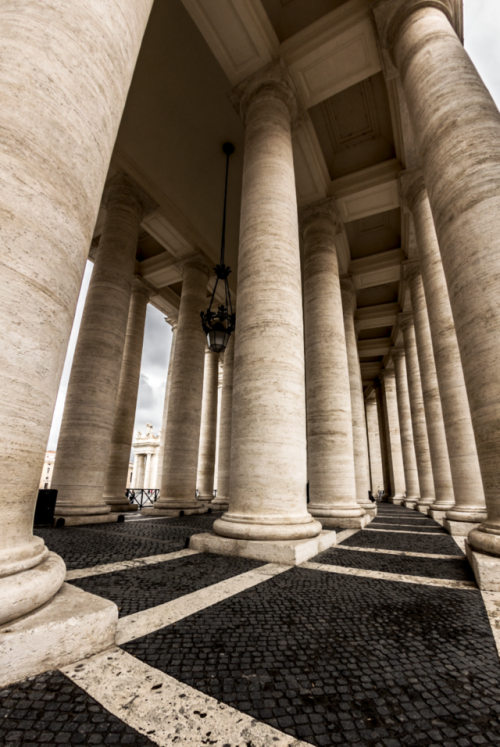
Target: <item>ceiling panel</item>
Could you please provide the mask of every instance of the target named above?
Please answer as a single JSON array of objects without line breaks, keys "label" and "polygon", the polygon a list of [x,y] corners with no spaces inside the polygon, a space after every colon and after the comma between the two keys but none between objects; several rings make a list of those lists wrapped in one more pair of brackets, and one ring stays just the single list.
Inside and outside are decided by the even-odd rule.
[{"label": "ceiling panel", "polygon": [[345,227],[351,254],[351,259],[358,259],[389,250],[401,248],[401,211],[399,207],[395,209],[346,223]]},{"label": "ceiling panel", "polygon": [[284,41],[346,2],[348,0],[261,0],[280,43]]}]

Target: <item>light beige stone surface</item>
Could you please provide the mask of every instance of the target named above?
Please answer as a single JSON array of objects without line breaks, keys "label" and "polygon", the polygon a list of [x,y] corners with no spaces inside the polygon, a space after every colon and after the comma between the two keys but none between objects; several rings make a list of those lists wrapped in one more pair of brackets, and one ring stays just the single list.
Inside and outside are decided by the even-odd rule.
[{"label": "light beige stone surface", "polygon": [[386,421],[386,431],[389,462],[391,477],[391,493],[388,499],[391,503],[397,504],[401,504],[404,498],[404,494],[406,489],[399,422],[398,407],[396,390],[395,373],[394,369],[384,369],[382,375],[384,414]]},{"label": "light beige stone surface", "polygon": [[355,526],[349,520],[362,517],[364,512],[357,501],[350,380],[338,263],[335,243],[338,226],[334,202],[330,199],[301,209],[300,216],[304,248],[304,298],[308,450],[309,512],[321,521],[331,520],[333,526]]},{"label": "light beige stone surface", "polygon": [[413,215],[420,264],[429,320],[450,463],[455,503],[448,516],[452,521],[477,522],[486,519],[485,499],[465,383],[448,291],[431,210],[421,171],[415,170],[400,175],[400,188],[405,201]]},{"label": "light beige stone surface", "polygon": [[459,536],[467,537],[470,531],[477,528],[480,524],[476,523],[461,521],[455,521],[445,518],[443,522],[444,528],[453,536]]},{"label": "light beige stone surface", "polygon": [[373,392],[365,401],[365,407],[367,431],[369,450],[369,455],[372,492],[376,496],[379,490],[384,490],[384,482],[382,462],[380,433],[376,395]]},{"label": "light beige stone surface", "polygon": [[398,409],[406,489],[405,507],[412,508],[420,499],[420,492],[411,417],[405,356],[404,349],[399,347],[392,347],[391,356],[394,362]]},{"label": "light beige stone surface", "polygon": [[341,290],[349,376],[351,405],[356,493],[357,503],[366,510],[373,510],[373,505],[369,499],[370,481],[368,454],[368,446],[362,382],[360,364],[357,346],[357,334],[354,322],[354,316],[356,309],[356,295],[353,281],[351,277],[346,277],[341,280]]},{"label": "light beige stone surface", "polygon": [[413,261],[405,264],[404,272],[410,291],[422,391],[433,476],[435,499],[433,507],[441,510],[451,508],[455,503],[447,443],[433,351],[431,335],[426,303],[419,262]]},{"label": "light beige stone surface", "polygon": [[[169,362],[165,392],[160,439],[160,446],[158,455],[157,474],[157,487],[161,489],[163,469],[165,440],[168,412],[168,406],[172,382],[172,378],[173,362],[175,354],[175,347],[177,335],[177,321],[172,322],[172,335]],[[161,498],[161,490],[160,491]]]},{"label": "light beige stone surface", "polygon": [[189,548],[200,552],[208,552],[236,557],[244,557],[267,562],[285,565],[299,565],[336,544],[336,533],[332,531],[321,531],[319,535],[311,538],[295,540],[259,541],[251,540],[242,540],[219,536],[215,532],[196,534],[191,537]]},{"label": "light beige stone surface", "polygon": [[221,406],[219,430],[218,472],[217,477],[217,494],[212,503],[213,507],[219,509],[227,509],[229,505],[230,471],[231,467],[231,438],[232,416],[233,386],[235,333],[233,331],[224,354],[223,377],[221,399]]},{"label": "light beige stone surface", "polygon": [[111,507],[112,512],[137,510],[139,505],[130,503],[125,496],[138,393],[147,306],[149,298],[149,289],[137,278],[133,280],[125,342],[115,412],[103,497],[105,502]]},{"label": "light beige stone surface", "polygon": [[470,538],[474,538],[475,534],[480,534],[479,530],[475,529],[470,532],[468,539],[465,540],[465,547],[466,555],[475,577],[478,587],[482,590],[492,592],[500,592],[500,559],[496,556],[477,551],[471,543]]},{"label": "light beige stone surface", "polygon": [[389,447],[387,409],[385,401],[385,395],[383,385],[381,379],[377,378],[374,383],[374,387],[377,404],[377,410],[379,429],[382,466],[382,470],[384,483],[385,500],[392,494],[391,471],[391,464],[389,454]]},{"label": "light beige stone surface", "polygon": [[0,626],[0,687],[46,671],[52,670],[104,650],[114,644],[118,614],[118,607],[112,602],[68,584],[63,584],[50,602],[39,609],[13,622]]},{"label": "light beige stone surface", "polygon": [[201,418],[197,475],[197,487],[199,491],[199,500],[210,503],[213,499],[217,428],[218,378],[219,355],[211,351],[207,346],[205,350],[205,356]]},{"label": "light beige stone surface", "polygon": [[125,174],[119,173],[107,184],[104,199],[107,210],[105,223],[88,290],[69,380],[59,438],[52,487],[58,490],[56,516],[89,516],[109,513],[111,507],[102,499],[111,441],[126,334],[139,228],[142,218],[152,207],[149,197]]},{"label": "light beige stone surface", "polygon": [[294,89],[282,62],[277,61],[236,88],[232,97],[245,121],[245,144],[240,229],[238,280],[238,329],[235,343],[230,492],[229,511],[214,523],[216,534],[241,539],[299,539],[318,535],[322,526],[308,514],[306,506],[306,427],[301,275],[297,219],[297,207],[292,146],[292,122],[299,118]]},{"label": "light beige stone surface", "polygon": [[475,549],[500,555],[500,482],[498,478],[498,465],[500,461],[500,379],[498,371],[498,340],[500,329],[500,306],[498,302],[498,289],[500,282],[500,191],[500,115],[498,109],[454,31],[446,14],[435,4],[415,4],[409,14],[400,11],[410,6],[399,1],[388,5],[384,3],[381,12],[395,14],[383,42],[389,49],[400,74],[408,109],[420,156],[422,170],[434,219],[460,351],[486,500],[488,519],[468,537]]},{"label": "light beige stone surface", "polygon": [[[2,247],[0,349],[1,430],[0,499],[3,529],[0,540],[0,599],[5,578],[43,563],[48,553],[41,539],[32,535],[33,511],[57,394],[81,282],[109,161],[152,0],[110,0],[106,3],[95,2],[28,0],[21,3],[12,1],[2,5],[1,45],[4,62],[0,71],[2,145],[0,155]],[[34,607],[43,593],[39,578],[32,577]],[[53,578],[45,585],[45,603],[54,593]]]},{"label": "light beige stone surface", "polygon": [[198,747],[205,744],[215,743],[257,747],[307,747],[306,743],[288,735],[182,683],[170,676],[146,664],[119,648],[113,649],[64,669],[63,673],[72,680],[113,715],[161,747]]},{"label": "light beige stone surface", "polygon": [[173,364],[165,437],[165,445],[160,499],[148,513],[155,515],[163,511],[168,515],[175,515],[177,511],[203,512],[207,510],[195,499],[200,433],[204,362],[206,341],[201,331],[200,312],[205,310],[207,299],[208,266],[200,260],[193,259],[186,262],[183,267],[183,281]]},{"label": "light beige stone surface", "polygon": [[435,498],[434,485],[423,399],[413,317],[411,313],[399,314],[399,323],[403,333],[409,394],[413,434],[420,490],[420,497],[419,506],[426,506],[434,503]]}]

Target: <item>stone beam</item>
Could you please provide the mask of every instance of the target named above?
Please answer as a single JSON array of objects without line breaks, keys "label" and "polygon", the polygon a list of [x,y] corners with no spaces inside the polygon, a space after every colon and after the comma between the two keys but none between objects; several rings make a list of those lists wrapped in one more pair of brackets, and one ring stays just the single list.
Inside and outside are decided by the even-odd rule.
[{"label": "stone beam", "polygon": [[391,342],[390,338],[374,338],[376,339],[362,340],[358,340],[358,353],[360,358],[367,357],[384,356],[388,353],[391,346]]},{"label": "stone beam", "polygon": [[401,263],[406,259],[405,252],[401,249],[395,249],[376,254],[365,258],[352,260],[349,265],[349,272],[352,276],[356,290],[385,284],[387,283],[399,281],[401,276]]},{"label": "stone beam", "polygon": [[400,311],[399,303],[389,303],[357,309],[355,319],[358,330],[387,326],[392,326],[396,323],[397,315]]},{"label": "stone beam", "polygon": [[400,207],[400,202],[398,190],[397,176],[401,169],[401,165],[397,159],[393,159],[334,180],[330,184],[328,192],[336,198],[342,220],[348,222],[360,219],[364,217]]}]

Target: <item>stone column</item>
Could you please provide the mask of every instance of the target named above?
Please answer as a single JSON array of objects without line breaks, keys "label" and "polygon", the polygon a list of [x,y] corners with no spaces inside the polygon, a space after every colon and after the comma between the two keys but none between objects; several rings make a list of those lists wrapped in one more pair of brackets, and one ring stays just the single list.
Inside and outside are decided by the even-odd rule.
[{"label": "stone column", "polygon": [[178,515],[181,510],[186,514],[203,513],[207,510],[195,497],[200,437],[204,363],[206,341],[201,329],[200,315],[207,303],[208,266],[200,259],[187,260],[183,267],[183,281],[174,356],[165,435],[161,495],[154,508],[145,511],[154,515]]},{"label": "stone column", "polygon": [[389,496],[393,494],[391,479],[391,466],[389,456],[389,446],[387,433],[388,429],[387,416],[387,409],[385,404],[385,400],[382,383],[380,379],[374,380],[374,387],[377,406],[377,411],[380,439],[384,492],[384,498],[386,502]]},{"label": "stone column", "polygon": [[217,399],[217,431],[215,455],[214,485],[214,493],[217,493],[218,483],[218,466],[219,456],[220,434],[221,401],[222,397],[223,376],[224,358],[225,352],[219,355],[218,376]]},{"label": "stone column", "polygon": [[452,533],[465,534],[476,524],[486,519],[485,499],[474,434],[453,317],[433,219],[421,172],[417,170],[412,172],[404,172],[400,178],[400,187],[405,201],[413,216],[423,284],[427,307],[448,449],[455,501],[453,508],[447,510],[445,525]]},{"label": "stone column", "polygon": [[163,407],[162,420],[157,468],[157,487],[161,489],[163,469],[165,439],[169,400],[171,388],[173,363],[175,352],[175,346],[177,334],[177,319],[171,323],[172,333],[170,353]]},{"label": "stone column", "polygon": [[[105,4],[74,1],[56,3],[46,0],[3,3],[0,36],[3,59],[0,74],[2,146],[0,156],[2,235],[0,285],[2,302],[0,313],[0,387],[2,394],[0,409],[0,502],[2,521],[0,544],[0,624],[9,623],[8,654],[2,661],[0,685],[15,681],[103,650],[113,643],[117,607],[64,584],[65,564],[59,556],[49,552],[41,538],[33,536],[33,514],[57,393],[86,260],[110,158],[152,0],[111,0]],[[40,625],[53,625],[57,631],[57,646],[53,637],[42,634]],[[31,629],[27,635],[15,622],[20,616]]]},{"label": "stone column", "polygon": [[231,465],[231,438],[234,360],[235,332],[231,336],[227,347],[224,353],[224,358],[219,435],[218,470],[218,480],[217,495],[212,504],[213,508],[226,510],[229,506],[230,469]]},{"label": "stone column", "polygon": [[340,281],[349,376],[351,405],[356,489],[357,503],[361,506],[372,516],[376,516],[376,507],[369,499],[370,480],[367,437],[362,380],[357,344],[357,334],[354,322],[354,316],[356,309],[356,295],[352,278],[348,277]]},{"label": "stone column", "polygon": [[388,498],[388,502],[398,505],[402,504],[404,500],[406,487],[405,480],[401,438],[399,424],[398,405],[396,392],[395,373],[394,369],[385,369],[382,373],[382,378],[387,420],[387,434],[389,461],[391,472],[391,483],[392,493]]},{"label": "stone column", "polygon": [[218,376],[219,355],[213,352],[206,345],[205,356],[201,421],[197,477],[197,485],[199,492],[198,499],[209,504],[213,499],[217,426],[217,410]]},{"label": "stone column", "polygon": [[384,480],[382,462],[381,446],[376,396],[373,392],[365,401],[367,430],[369,449],[372,492],[376,498],[378,495],[378,491],[384,489]]},{"label": "stone column", "polygon": [[498,466],[500,462],[500,376],[498,366],[498,341],[500,330],[500,305],[498,299],[500,270],[500,116],[497,108],[451,25],[450,3],[442,1],[412,3],[408,0],[399,0],[391,3],[383,2],[377,12],[383,43],[400,73],[434,219],[460,351],[486,500],[488,519],[469,535],[469,542],[477,550],[500,556],[500,482],[498,478]]},{"label": "stone column", "polygon": [[[353,439],[353,416],[347,331],[351,333],[356,346],[351,308],[346,330],[344,323],[344,314],[335,239],[338,229],[337,215],[332,198],[301,209],[300,214],[304,256],[304,300],[308,446],[309,512],[318,518],[324,526],[358,527],[363,525],[365,511],[357,502],[355,455]],[[360,485],[368,490],[360,476]],[[355,378],[355,364],[353,364],[353,381]]]},{"label": "stone column", "polygon": [[276,61],[238,86],[231,95],[245,122],[245,146],[241,211],[238,277],[238,330],[235,343],[230,499],[229,511],[214,523],[215,532],[226,537],[248,540],[289,540],[318,536],[322,526],[306,511],[306,428],[301,274],[297,219],[297,208],[292,145],[292,125],[299,119],[293,83],[283,63]]},{"label": "stone column", "polygon": [[399,347],[392,347],[391,356],[394,362],[399,419],[406,489],[406,494],[404,505],[408,508],[414,508],[420,499],[420,492],[413,434],[405,356],[404,349]]},{"label": "stone column", "polygon": [[108,515],[111,507],[102,499],[112,434],[128,318],[139,226],[144,215],[152,206],[147,195],[125,174],[117,174],[107,186],[104,195],[107,214],[87,295],[69,381],[57,450],[57,463],[54,470],[53,487],[58,490],[56,515],[65,518],[67,524],[91,523],[98,521],[116,520],[116,515]]},{"label": "stone column", "polygon": [[147,307],[149,296],[149,289],[137,278],[133,280],[125,342],[116,405],[103,497],[113,512],[133,511],[138,509],[137,504],[130,504],[125,494],[136,410]]},{"label": "stone column", "polygon": [[428,435],[417,350],[413,317],[411,313],[399,314],[399,324],[403,334],[411,412],[413,434],[420,490],[420,499],[416,507],[426,513],[429,505],[433,503],[435,499],[434,483],[429,446]]},{"label": "stone column", "polygon": [[[441,512],[452,507],[454,503],[453,487],[440,397],[429,323],[423,286],[418,262],[405,262],[404,269],[404,275],[409,287],[412,307],[422,390],[434,485],[435,497],[432,509]],[[438,518],[444,519],[444,512]]]}]

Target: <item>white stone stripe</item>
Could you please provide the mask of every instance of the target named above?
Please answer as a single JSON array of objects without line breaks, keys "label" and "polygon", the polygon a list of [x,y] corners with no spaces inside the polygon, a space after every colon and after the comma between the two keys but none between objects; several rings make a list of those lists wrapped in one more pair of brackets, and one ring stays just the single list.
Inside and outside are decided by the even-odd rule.
[{"label": "white stone stripe", "polygon": [[305,743],[281,732],[176,680],[172,677],[142,662],[119,648],[114,648],[60,670],[113,715],[161,747],[198,747],[205,744],[262,747],[308,747]]},{"label": "white stone stripe", "polygon": [[371,527],[372,529],[376,529],[378,527],[393,527],[398,529],[402,527],[406,527],[414,529],[424,528],[427,529],[432,529],[442,531],[444,529],[440,526],[433,526],[426,524],[421,525],[411,524],[397,524],[397,525],[381,523],[379,524],[373,524],[372,522]]},{"label": "white stone stripe", "polygon": [[328,565],[310,562],[302,563],[300,568],[305,568],[339,574],[363,577],[390,581],[451,588],[466,589],[477,589],[476,583],[470,581],[461,581],[446,579],[439,579],[390,573],[363,569],[349,568],[338,566]]},{"label": "white stone stripe", "polygon": [[270,563],[247,572],[150,609],[119,619],[117,626],[116,644],[119,645],[148,634],[213,605],[234,595],[265,581],[271,577],[290,569],[290,566],[284,566]]},{"label": "white stone stripe", "polygon": [[141,558],[96,566],[82,569],[78,569],[67,572],[65,580],[69,581],[82,578],[105,574],[113,572],[126,570],[173,560],[195,554],[199,554],[198,551],[187,549],[182,550],[160,555],[148,556]]},{"label": "white stone stripe", "polygon": [[360,529],[348,529],[337,533],[336,538],[336,543],[337,545],[355,534],[360,531],[362,530]]},{"label": "white stone stripe", "polygon": [[465,560],[465,555],[458,556],[438,554],[414,552],[400,551],[366,547],[343,546],[336,549],[363,552],[388,554],[406,557],[410,557],[445,560]]},{"label": "white stone stripe", "polygon": [[445,532],[439,534],[432,532],[413,532],[408,530],[384,529],[378,529],[375,527],[365,527],[363,531],[371,531],[389,533],[401,533],[410,534],[414,536],[420,536],[424,535],[433,536],[450,536]]},{"label": "white stone stripe", "polygon": [[492,631],[499,656],[500,656],[500,592],[490,592],[481,590],[481,592],[492,630]]}]

